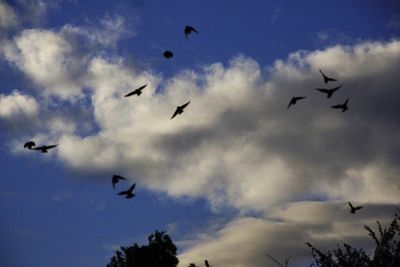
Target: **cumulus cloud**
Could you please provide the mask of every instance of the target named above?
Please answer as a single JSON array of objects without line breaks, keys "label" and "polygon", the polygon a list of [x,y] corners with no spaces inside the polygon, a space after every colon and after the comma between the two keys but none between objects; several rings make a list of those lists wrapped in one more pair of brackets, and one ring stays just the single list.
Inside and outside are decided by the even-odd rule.
[{"label": "cumulus cloud", "polygon": [[95,50],[109,47],[113,47],[122,35],[128,32],[125,28],[124,19],[122,16],[115,15],[113,16],[108,16],[101,20],[101,27],[79,27],[71,25],[65,25],[60,30],[37,29],[32,29],[24,30],[12,40],[5,41],[1,49],[1,53],[7,61],[13,64],[34,82],[37,90],[41,91],[44,96],[56,96],[65,99],[80,98],[84,95],[82,91],[86,85],[82,75],[85,71],[90,61],[99,52],[94,52]]},{"label": "cumulus cloud", "polygon": [[13,8],[10,6],[5,2],[1,2],[0,5],[0,30],[1,32],[1,28],[8,28],[17,26],[18,23],[16,14]]},{"label": "cumulus cloud", "polygon": [[[3,51],[4,57],[36,83],[38,92],[49,102],[49,95],[61,100],[64,105],[79,106],[79,101],[88,100],[82,107],[87,117],[69,116],[59,113],[53,120],[47,118],[36,138],[61,144],[53,153],[69,168],[78,172],[110,173],[116,170],[152,190],[163,191],[174,197],[188,196],[206,198],[215,210],[225,206],[237,208],[244,217],[250,211],[262,212],[261,218],[242,217],[223,226],[215,238],[208,237],[181,256],[189,262],[205,257],[208,252],[213,252],[217,266],[260,266],[265,263],[264,251],[283,258],[282,250],[293,249],[293,254],[306,255],[302,247],[304,242],[331,238],[364,242],[365,233],[356,233],[352,217],[343,217],[343,223],[321,221],[322,228],[318,228],[314,223],[328,209],[327,218],[340,211],[347,215],[340,207],[348,200],[384,209],[399,202],[398,188],[400,151],[398,114],[400,114],[399,98],[400,42],[396,40],[385,42],[365,42],[351,46],[336,45],[323,50],[294,52],[284,60],[278,60],[267,68],[261,66],[254,60],[242,55],[233,58],[228,64],[216,63],[207,65],[200,71],[184,70],[166,79],[150,70],[140,70],[128,65],[122,58],[104,53],[91,53],[82,40],[90,40],[89,45],[114,46],[116,38],[105,40],[106,34],[93,34],[92,30],[67,25],[58,30],[26,30],[5,45]],[[314,89],[330,85],[323,84],[318,68],[340,81],[344,85],[330,100]],[[123,94],[145,83],[149,84],[140,97],[123,98]],[[190,100],[190,104],[183,114],[170,121],[174,108]],[[344,113],[331,109],[331,105],[342,103],[348,97],[350,110]],[[285,111],[291,96],[306,95],[307,99]],[[303,221],[296,220],[293,207],[277,212],[288,203],[294,203],[296,210],[301,210]],[[113,24],[104,23],[105,32],[121,28],[117,18]],[[316,199],[323,201],[323,208],[314,203],[301,204]],[[90,130],[83,135],[77,130],[87,124]],[[290,236],[302,241],[298,246],[289,241]],[[54,109],[46,102],[46,111],[50,113]],[[286,240],[280,246],[270,240]],[[269,237],[260,241],[260,233]],[[232,250],[244,252],[232,256]],[[317,230],[328,229],[326,234]]]},{"label": "cumulus cloud", "polygon": [[[142,73],[139,80],[151,82],[141,98],[122,99],[121,94],[134,84],[128,77],[132,73],[125,68],[121,61],[112,61],[102,58],[93,59],[88,66],[91,87],[95,88],[92,97],[95,120],[101,130],[98,134],[85,137],[66,135],[62,137],[59,155],[72,169],[122,169],[151,188],[165,191],[174,196],[189,195],[206,197],[214,204],[226,203],[240,209],[253,209],[264,210],[276,204],[311,198],[319,198],[335,200],[352,198],[367,201],[394,203],[398,200],[396,191],[388,186],[398,179],[398,169],[394,163],[398,158],[398,143],[396,139],[399,129],[395,118],[399,111],[396,102],[398,83],[396,77],[399,68],[400,44],[396,41],[385,43],[365,43],[351,47],[335,46],[322,51],[292,53],[286,61],[277,60],[266,75],[254,60],[241,56],[234,59],[226,66],[218,63],[207,66],[199,73],[185,71],[162,83],[162,93],[155,93],[160,78],[149,73]],[[345,86],[329,101],[313,88],[323,86],[318,67],[340,80]],[[175,107],[187,101],[192,101],[185,113],[172,121],[168,119]],[[285,107],[292,95],[309,95],[307,100],[286,111]],[[343,102],[348,96],[350,100],[350,111],[343,114],[330,109],[331,105]],[[75,147],[85,148],[81,158],[76,159]]]},{"label": "cumulus cloud", "polygon": [[375,229],[377,217],[384,224],[394,218],[387,215],[396,212],[395,206],[386,206],[372,205],[368,206],[368,211],[361,212],[355,216],[349,213],[343,204],[332,204],[320,202],[299,202],[289,204],[272,212],[269,218],[260,218],[244,217],[235,219],[217,231],[206,234],[202,233],[196,236],[190,236],[188,240],[196,240],[188,249],[179,255],[180,266],[188,266],[190,262],[202,263],[206,258],[215,266],[253,267],[276,266],[265,255],[266,253],[283,262],[287,258],[291,257],[290,265],[297,266],[309,266],[312,262],[310,251],[304,242],[309,242],[323,251],[331,250],[336,248],[336,244],[344,242],[358,248],[368,249],[373,247],[373,241],[362,226],[366,224]]},{"label": "cumulus cloud", "polygon": [[26,95],[21,94],[18,90],[14,90],[10,95],[6,95],[0,94],[0,118],[5,119],[13,119],[20,116],[25,117],[33,117],[37,115],[39,111],[39,105],[33,97]]},{"label": "cumulus cloud", "polygon": [[[267,210],[271,207],[293,201],[319,198],[327,200],[340,200],[355,199],[368,202],[391,203],[398,201],[397,192],[391,185],[398,179],[399,170],[397,166],[399,151],[397,116],[400,112],[396,101],[399,97],[397,74],[400,68],[400,42],[368,42],[352,46],[337,46],[311,52],[301,51],[290,54],[287,60],[278,60],[265,72],[255,61],[240,55],[226,65],[217,63],[206,66],[199,72],[186,70],[169,79],[164,80],[150,71],[140,71],[127,67],[122,59],[100,55],[77,61],[68,57],[76,51],[62,34],[46,31],[28,30],[16,39],[17,56],[7,50],[6,56],[28,74],[60,97],[83,93],[83,88],[90,88],[90,109],[99,131],[83,137],[71,131],[60,131],[55,138],[60,145],[58,155],[70,168],[80,171],[110,171],[118,169],[152,189],[165,191],[172,196],[207,197],[215,209],[225,204],[243,210]],[[314,88],[324,86],[318,72],[320,68],[343,83],[343,88],[328,100]],[[147,82],[149,86],[139,98],[121,98],[128,90]],[[184,114],[173,120],[169,119],[176,106],[188,101],[192,101]],[[343,114],[330,109],[331,105],[343,102],[346,98],[350,99],[350,110]],[[286,111],[288,100],[295,95],[308,95],[307,99]],[[43,40],[48,52],[32,52],[37,48],[31,38]],[[75,76],[67,69],[72,67],[81,71]],[[80,156],[75,155],[79,147]]]}]

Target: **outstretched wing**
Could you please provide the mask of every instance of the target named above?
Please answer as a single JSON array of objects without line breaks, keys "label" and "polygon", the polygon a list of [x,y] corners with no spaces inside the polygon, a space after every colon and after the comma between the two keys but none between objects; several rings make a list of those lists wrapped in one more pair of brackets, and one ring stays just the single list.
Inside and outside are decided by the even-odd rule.
[{"label": "outstretched wing", "polygon": [[354,209],[353,205],[349,202],[348,201],[348,205],[349,205],[351,209]]},{"label": "outstretched wing", "polygon": [[354,210],[359,210],[363,208],[362,206],[357,206],[359,207],[355,207]]},{"label": "outstretched wing", "polygon": [[126,191],[122,191],[117,194],[119,195],[125,195],[129,194],[129,191],[125,190]]},{"label": "outstretched wing", "polygon": [[183,109],[187,107],[190,103],[190,101],[188,101],[188,102],[180,106],[181,109]]},{"label": "outstretched wing", "polygon": [[198,34],[199,33],[194,27],[190,26],[189,27],[190,31],[192,31]]},{"label": "outstretched wing", "polygon": [[58,144],[54,145],[44,146],[45,149],[50,149],[54,148],[58,146]]},{"label": "outstretched wing", "polygon": [[129,189],[129,190],[131,193],[134,189],[136,185],[136,183],[134,183]]},{"label": "outstretched wing", "polygon": [[331,108],[336,109],[341,109],[344,107],[342,106],[344,105],[341,104],[337,105],[331,106]]},{"label": "outstretched wing", "polygon": [[329,93],[330,90],[329,89],[317,88],[316,89],[316,90],[324,93]]},{"label": "outstretched wing", "polygon": [[178,113],[179,109],[177,108],[171,118],[172,120],[177,114],[178,116]]},{"label": "outstretched wing", "polygon": [[291,105],[292,106],[295,102],[294,98],[292,98],[289,103],[287,107],[287,111]]},{"label": "outstretched wing", "polygon": [[141,92],[147,85],[146,83],[145,85],[141,86],[138,88],[132,91],[125,95],[125,97],[129,97],[130,96]]}]

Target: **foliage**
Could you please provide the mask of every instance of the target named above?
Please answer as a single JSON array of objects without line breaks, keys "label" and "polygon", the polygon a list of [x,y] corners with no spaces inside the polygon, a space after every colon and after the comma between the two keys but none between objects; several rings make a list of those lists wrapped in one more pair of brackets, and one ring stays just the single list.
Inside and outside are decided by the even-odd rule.
[{"label": "foliage", "polygon": [[135,244],[129,247],[121,247],[121,252],[120,250],[116,251],[110,262],[106,267],[176,267],[179,261],[176,256],[177,247],[173,243],[170,237],[164,232],[155,231],[155,233],[150,235],[148,239],[149,244],[141,246]]},{"label": "foliage", "polygon": [[399,222],[400,218],[400,214],[395,214],[395,217],[387,228],[383,228],[380,222],[377,221],[379,236],[368,226],[364,226],[375,242],[375,250],[372,258],[368,256],[364,249],[356,249],[345,243],[342,246],[338,245],[337,249],[324,253],[319,250],[309,243],[305,243],[313,250],[311,252],[317,266],[324,267],[400,267],[400,226]]}]

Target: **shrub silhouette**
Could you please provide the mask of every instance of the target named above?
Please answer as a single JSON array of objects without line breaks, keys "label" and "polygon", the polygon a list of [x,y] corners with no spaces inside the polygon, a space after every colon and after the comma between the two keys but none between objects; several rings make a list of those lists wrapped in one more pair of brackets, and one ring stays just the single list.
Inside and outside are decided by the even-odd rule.
[{"label": "shrub silhouette", "polygon": [[135,243],[133,246],[127,247],[121,247],[121,250],[117,250],[111,260],[107,267],[176,267],[179,261],[176,256],[177,247],[173,243],[170,237],[164,232],[155,231],[155,233],[150,235],[148,239],[149,244],[147,245],[140,246]]},{"label": "shrub silhouette", "polygon": [[378,227],[379,237],[369,226],[365,225],[364,227],[375,242],[375,250],[373,256],[370,258],[364,249],[354,249],[351,245],[344,243],[342,246],[338,245],[337,249],[324,253],[309,243],[305,243],[312,249],[311,253],[315,261],[315,266],[322,267],[400,267],[400,226],[399,222],[400,218],[400,214],[395,214],[395,217],[388,227],[383,228],[379,220],[377,223]]}]

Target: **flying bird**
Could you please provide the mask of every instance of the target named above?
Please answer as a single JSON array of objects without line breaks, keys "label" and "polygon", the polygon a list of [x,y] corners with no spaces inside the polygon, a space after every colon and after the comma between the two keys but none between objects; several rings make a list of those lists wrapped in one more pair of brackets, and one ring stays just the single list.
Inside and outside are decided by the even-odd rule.
[{"label": "flying bird", "polygon": [[206,267],[210,267],[210,266],[207,260],[205,260],[205,265]]},{"label": "flying bird", "polygon": [[304,99],[307,97],[301,96],[299,97],[292,97],[292,98],[289,103],[287,109],[288,110],[290,106],[295,105],[297,102],[298,101],[302,99]]},{"label": "flying bird", "polygon": [[184,30],[185,38],[188,39],[188,35],[193,32],[198,33],[196,34],[200,33],[193,27],[189,25],[186,25]]},{"label": "flying bird", "polygon": [[31,141],[29,141],[24,144],[24,148],[27,148],[31,150],[32,148],[32,147],[36,146],[35,142]]},{"label": "flying bird", "polygon": [[341,109],[343,113],[344,112],[347,110],[348,110],[348,104],[347,106],[349,98],[347,98],[345,102],[343,104],[339,104],[337,105],[331,106],[331,108],[336,109]]},{"label": "flying bird", "polygon": [[132,91],[125,95],[125,97],[128,97],[134,95],[140,96],[142,92],[142,90],[148,85],[146,84],[143,85],[136,89]]},{"label": "flying bird", "polygon": [[183,113],[184,109],[190,104],[190,101],[188,101],[188,102],[180,106],[177,106],[177,107],[174,113],[171,118],[172,119],[176,116]]},{"label": "flying bird", "polygon": [[168,50],[166,50],[163,54],[163,56],[167,59],[169,59],[173,57],[173,52],[172,52]]},{"label": "flying bird", "polygon": [[48,145],[48,146],[46,145],[38,147],[32,148],[34,150],[38,150],[42,152],[43,153],[47,153],[49,149],[50,149],[54,148],[58,146],[58,144],[54,145]]},{"label": "flying bird", "polygon": [[127,179],[123,177],[118,175],[113,175],[112,178],[112,185],[115,190],[115,184],[116,184],[121,180],[125,180]]},{"label": "flying bird", "polygon": [[316,90],[326,94],[327,98],[331,98],[332,95],[343,86],[341,85],[340,85],[336,87],[331,89],[317,88],[316,89]]},{"label": "flying bird", "polygon": [[136,185],[136,183],[134,183],[128,190],[122,191],[117,194],[120,195],[126,195],[126,198],[129,199],[134,197],[136,195],[132,193],[134,192],[133,191]]},{"label": "flying bird", "polygon": [[357,210],[359,210],[363,208],[362,206],[354,207],[349,201],[348,204],[350,207],[351,208],[350,213],[355,214]]},{"label": "flying bird", "polygon": [[332,78],[331,78],[327,76],[319,69],[319,71],[323,77],[325,83],[328,83],[330,81],[338,81],[336,79]]}]

